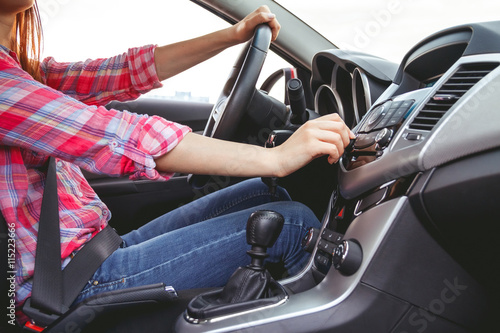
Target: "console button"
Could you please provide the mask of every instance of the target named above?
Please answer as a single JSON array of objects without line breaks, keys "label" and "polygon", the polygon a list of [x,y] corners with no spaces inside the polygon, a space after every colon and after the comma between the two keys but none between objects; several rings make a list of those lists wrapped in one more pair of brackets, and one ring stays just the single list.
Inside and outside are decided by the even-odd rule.
[{"label": "console button", "polygon": [[408,140],[415,141],[417,141],[421,139],[421,134],[413,133],[408,133],[405,138]]},{"label": "console button", "polygon": [[413,104],[415,100],[406,100],[401,104],[400,108],[403,109],[408,110]]},{"label": "console button", "polygon": [[328,229],[324,229],[323,234],[322,232],[321,238],[330,242],[337,244],[339,244],[343,237],[343,235],[334,231]]},{"label": "console button", "polygon": [[378,130],[386,127],[387,126],[387,122],[391,119],[395,111],[396,113],[397,109],[398,108],[391,107],[387,112],[383,119],[372,129]]},{"label": "console button", "polygon": [[388,127],[397,125],[399,122],[399,118],[391,118],[387,121],[386,126]]},{"label": "console button", "polygon": [[336,244],[329,242],[321,238],[318,244],[318,249],[328,253],[332,253],[336,246]]},{"label": "console button", "polygon": [[402,108],[400,108],[396,110],[395,111],[392,115],[391,118],[397,118],[398,120],[402,119],[405,114],[406,114],[407,110],[408,109]]},{"label": "console button", "polygon": [[373,129],[374,129],[378,122],[382,120],[385,116],[390,108],[391,103],[390,101],[378,106],[370,113],[365,125],[363,127],[363,131],[368,132]]},{"label": "console button", "polygon": [[315,259],[316,265],[320,266],[322,268],[328,268],[330,264],[330,258],[320,253],[317,253],[315,257]]},{"label": "console button", "polygon": [[391,109],[398,109],[404,101],[402,100],[398,100],[400,101],[393,101],[391,105]]},{"label": "console button", "polygon": [[361,149],[366,148],[374,144],[375,144],[375,137],[377,136],[378,132],[373,132],[375,133],[362,134],[358,135],[358,136],[354,144],[354,148],[357,149]]},{"label": "console button", "polygon": [[413,104],[415,100],[406,100],[400,101],[393,102],[389,111],[386,116],[383,120],[379,122],[375,129],[381,129],[385,127],[389,127],[397,125],[401,122],[404,117]]}]

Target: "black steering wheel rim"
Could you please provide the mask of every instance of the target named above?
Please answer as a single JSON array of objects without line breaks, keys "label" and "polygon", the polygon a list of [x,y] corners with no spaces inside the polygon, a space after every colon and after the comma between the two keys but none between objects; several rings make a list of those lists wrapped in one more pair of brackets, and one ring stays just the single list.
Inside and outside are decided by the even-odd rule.
[{"label": "black steering wheel rim", "polygon": [[270,27],[266,23],[256,27],[253,38],[245,47],[236,61],[220,95],[212,110],[209,120],[207,122],[203,135],[219,139],[227,140],[231,140],[256,91],[256,84],[268,52],[272,37],[272,32]]}]

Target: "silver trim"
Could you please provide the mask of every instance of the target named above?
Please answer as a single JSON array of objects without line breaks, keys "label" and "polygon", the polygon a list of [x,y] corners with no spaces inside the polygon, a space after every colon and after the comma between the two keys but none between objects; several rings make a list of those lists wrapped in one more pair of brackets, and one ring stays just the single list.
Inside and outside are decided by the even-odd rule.
[{"label": "silver trim", "polygon": [[338,267],[334,267],[337,269],[341,267],[345,261],[345,260],[347,257],[349,250],[349,243],[346,241],[348,240],[343,240],[340,246],[342,246],[343,250],[342,252],[342,256],[339,265],[338,263]]},{"label": "silver trim", "polygon": [[297,274],[293,276],[278,282],[285,286],[302,278],[312,267],[314,263],[314,259],[317,252],[318,244],[321,239],[321,236],[327,225],[330,219],[331,215],[332,208],[335,204],[337,197],[337,193],[334,191],[330,197],[327,210],[321,222],[322,226],[319,233],[319,236],[314,247],[314,249],[311,255],[307,265]]},{"label": "silver trim", "polygon": [[221,316],[208,319],[204,320],[201,320],[190,317],[185,311],[184,316],[184,318],[189,322],[193,324],[215,323],[235,317],[252,313],[257,311],[261,311],[270,309],[274,307],[279,306],[285,303],[286,303],[289,298],[286,294],[284,298],[278,302],[277,303],[249,310],[226,315],[227,316]]},{"label": "silver trim", "polygon": [[164,289],[167,293],[169,293],[172,297],[177,298],[178,296],[178,295],[174,287],[172,286],[165,286]]},{"label": "silver trim", "polygon": [[[357,95],[357,85],[360,84],[362,85],[364,93],[364,104],[366,108],[366,114],[370,109],[372,105],[371,100],[371,92],[369,88],[370,84],[367,76],[365,72],[361,69],[357,67],[353,70],[352,88],[353,104],[356,123],[359,123],[361,119],[358,108],[358,101],[359,97]],[[358,84],[358,76],[360,81]]]},{"label": "silver trim", "polygon": [[323,84],[318,89],[315,95],[314,105],[315,107],[316,112],[320,113],[319,106],[319,99],[321,92],[322,94],[325,89],[328,91],[325,93],[330,93],[333,97],[337,107],[337,111],[333,112],[330,110],[326,110],[330,112],[329,113],[338,113],[343,120],[345,117],[344,111],[342,103],[340,96],[336,90],[332,89],[329,85]]}]

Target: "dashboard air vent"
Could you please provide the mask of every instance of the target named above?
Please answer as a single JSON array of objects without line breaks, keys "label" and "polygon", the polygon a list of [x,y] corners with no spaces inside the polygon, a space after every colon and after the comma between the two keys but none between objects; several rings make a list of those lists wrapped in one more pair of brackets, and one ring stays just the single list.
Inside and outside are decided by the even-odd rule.
[{"label": "dashboard air vent", "polygon": [[418,114],[410,125],[411,129],[430,131],[435,125],[454,104],[470,89],[478,82],[497,67],[499,63],[476,63],[462,65],[442,86],[428,102]]}]

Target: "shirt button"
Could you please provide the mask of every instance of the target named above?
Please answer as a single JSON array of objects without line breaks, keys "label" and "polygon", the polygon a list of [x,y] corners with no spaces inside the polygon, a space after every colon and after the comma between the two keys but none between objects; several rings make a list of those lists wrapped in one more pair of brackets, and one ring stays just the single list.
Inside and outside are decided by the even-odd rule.
[{"label": "shirt button", "polygon": [[108,214],[108,210],[104,209],[102,213],[103,213],[104,216],[107,216]]},{"label": "shirt button", "polygon": [[63,166],[63,163],[60,161],[57,161],[56,165],[59,169],[60,168]]},{"label": "shirt button", "polygon": [[77,193],[78,197],[83,197],[83,193],[80,191]]}]

